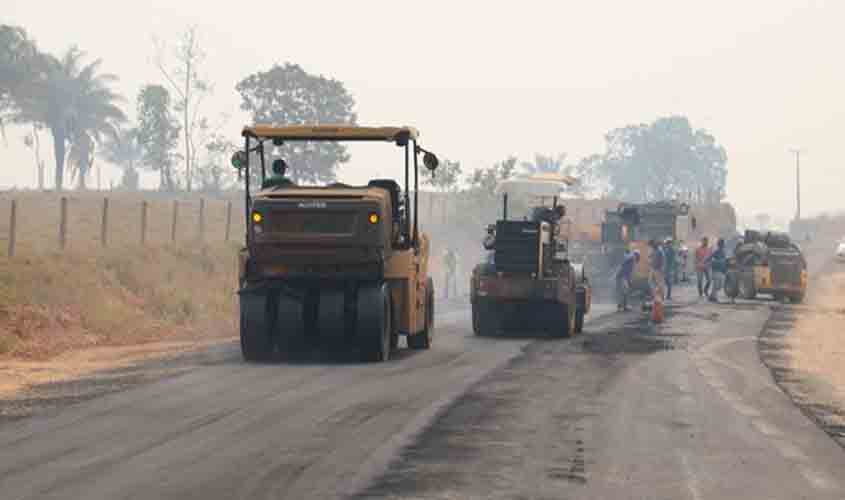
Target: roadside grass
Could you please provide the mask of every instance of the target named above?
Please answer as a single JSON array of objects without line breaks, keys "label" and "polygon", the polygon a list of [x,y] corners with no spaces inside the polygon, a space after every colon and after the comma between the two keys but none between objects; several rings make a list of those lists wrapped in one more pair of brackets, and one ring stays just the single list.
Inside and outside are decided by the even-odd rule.
[{"label": "roadside grass", "polygon": [[230,335],[234,332],[236,267],[235,260],[237,244],[218,245],[139,247],[133,249],[105,250],[96,254],[83,254],[74,252],[0,260],[0,355],[37,359],[51,356],[72,348],[96,345],[121,345],[173,338],[200,338],[212,336]]},{"label": "roadside grass", "polygon": [[[236,254],[243,228],[242,210],[233,197],[230,241],[225,241],[226,199],[205,200],[205,234],[201,241],[199,231],[199,198],[179,199],[176,242],[171,242],[173,200],[154,193],[6,193],[0,195],[0,323],[0,358],[46,359],[69,350],[100,345],[125,345],[167,339],[196,339],[232,335],[235,331]],[[17,199],[17,243],[13,259],[5,256],[9,227],[9,199]],[[59,250],[59,208],[62,195],[68,198],[68,236],[65,250]],[[107,247],[100,240],[103,197],[109,197]],[[146,198],[148,202],[146,244],[140,246],[141,204]]]},{"label": "roadside grass", "polygon": [[817,279],[808,303],[810,310],[803,314],[799,314],[792,334],[788,338],[791,366],[799,372],[806,373],[825,381],[833,390],[831,396],[838,407],[845,411],[845,343],[841,340],[845,329],[845,274],[845,265],[842,269],[838,269]]}]

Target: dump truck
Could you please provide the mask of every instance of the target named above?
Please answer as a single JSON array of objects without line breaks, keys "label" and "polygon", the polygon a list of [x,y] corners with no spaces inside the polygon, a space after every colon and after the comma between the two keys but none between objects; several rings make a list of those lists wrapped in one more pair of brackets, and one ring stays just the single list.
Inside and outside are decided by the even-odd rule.
[{"label": "dump truck", "polygon": [[650,296],[650,279],[651,271],[648,257],[651,251],[648,241],[653,240],[660,242],[670,239],[680,242],[685,242],[696,225],[695,218],[690,216],[689,205],[672,201],[639,203],[621,203],[616,211],[608,211],[602,227],[602,240],[605,246],[606,268],[613,269],[621,265],[622,257],[626,249],[639,251],[642,257],[635,269],[632,281],[632,292],[645,296]]},{"label": "dump truck", "polygon": [[[503,217],[490,227],[484,245],[489,254],[489,260],[474,267],[470,282],[473,331],[480,336],[493,335],[504,330],[545,331],[558,336],[569,336],[582,331],[585,317],[591,309],[591,288],[582,265],[572,263],[567,256],[567,242],[561,234],[562,219],[566,208],[558,203],[557,195],[562,187],[552,179],[544,178],[521,179],[500,185],[503,202]],[[535,206],[524,220],[508,219],[508,191],[526,191],[540,192],[539,198],[550,201],[550,205]]]},{"label": "dump truck", "polygon": [[737,274],[730,282],[734,285],[726,288],[726,294],[731,297],[740,297],[750,300],[756,298],[760,294],[768,294],[779,300],[788,299],[796,303],[802,302],[806,294],[808,275],[806,260],[800,247],[785,232],[769,232],[763,233],[749,229],[745,234],[743,241],[736,245],[733,255],[733,262],[729,273]]},{"label": "dump truck", "polygon": [[[419,229],[417,193],[419,181],[419,157],[422,153],[424,166],[432,172],[438,167],[437,156],[418,145],[418,131],[410,127],[364,127],[344,125],[286,126],[255,125],[243,128],[244,149],[233,154],[232,163],[245,181],[246,242],[239,254],[240,341],[243,357],[248,361],[265,361],[278,352],[294,351],[304,346],[322,343],[356,351],[364,361],[385,362],[398,346],[400,336],[406,336],[410,349],[429,349],[434,339],[434,285],[428,270],[430,241]],[[392,179],[373,179],[361,187],[335,183],[324,186],[298,185],[286,178],[282,158],[274,159],[272,175],[267,173],[268,162],[284,144],[325,141],[365,141],[390,143],[400,148],[399,172],[404,161],[404,188]],[[260,187],[253,192],[250,179],[258,180]]]}]

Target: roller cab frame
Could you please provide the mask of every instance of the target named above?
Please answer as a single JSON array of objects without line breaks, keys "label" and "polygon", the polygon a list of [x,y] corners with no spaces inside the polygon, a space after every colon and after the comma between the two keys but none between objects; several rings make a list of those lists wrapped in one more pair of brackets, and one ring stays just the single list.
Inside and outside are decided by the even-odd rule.
[{"label": "roller cab frame", "polygon": [[[356,351],[366,361],[386,361],[398,346],[398,337],[404,335],[410,348],[427,349],[432,345],[434,330],[434,287],[428,268],[430,245],[428,236],[419,231],[417,195],[420,153],[425,167],[434,172],[438,163],[436,156],[418,145],[418,132],[411,127],[305,126],[256,126],[243,128],[244,149],[233,154],[232,163],[245,181],[245,243],[239,254],[240,337],[243,356],[247,361],[257,361],[316,345]],[[404,189],[393,179],[374,179],[362,187],[337,183],[316,187],[274,182],[267,176],[266,153],[290,141],[368,141],[392,143],[404,153]],[[257,176],[262,186],[255,191],[250,183]]]}]

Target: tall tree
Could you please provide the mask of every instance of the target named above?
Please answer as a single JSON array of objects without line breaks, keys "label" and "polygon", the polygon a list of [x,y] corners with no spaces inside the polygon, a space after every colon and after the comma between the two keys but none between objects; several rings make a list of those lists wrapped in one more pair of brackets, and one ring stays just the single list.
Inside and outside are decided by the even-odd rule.
[{"label": "tall tree", "polygon": [[435,172],[425,169],[420,170],[424,185],[428,185],[442,192],[452,192],[457,190],[462,173],[462,168],[459,161],[452,161],[444,158]]},{"label": "tall tree", "polygon": [[656,119],[652,124],[638,124],[612,130],[605,135],[606,147],[601,164],[594,172],[609,186],[611,195],[620,199],[635,201],[653,201],[679,198],[710,202],[718,202],[724,197],[727,168],[727,156],[725,151],[708,132],[692,129],[688,119],[682,115]]},{"label": "tall tree", "polygon": [[237,149],[235,144],[222,135],[216,133],[205,146],[206,152],[203,162],[198,164],[198,179],[201,190],[207,192],[219,192],[227,188],[232,182],[234,175],[232,169],[229,165],[229,160],[231,153]]},{"label": "tall tree", "polygon": [[138,167],[143,158],[144,150],[139,140],[139,132],[137,128],[125,128],[120,130],[118,134],[109,136],[103,145],[99,154],[103,160],[121,168],[122,173],[120,186],[124,189],[135,190],[139,189],[139,178]]},{"label": "tall tree", "polygon": [[39,190],[44,190],[45,184],[45,164],[43,159],[41,156],[41,135],[40,137],[41,127],[37,124],[33,123],[31,132],[24,136],[24,143],[26,147],[32,150],[35,158],[37,175],[37,185]]},{"label": "tall tree", "polygon": [[590,196],[600,198],[606,198],[611,190],[606,178],[602,172],[603,159],[602,155],[594,154],[580,160],[575,164],[565,166],[563,173],[571,176],[576,179],[576,184],[570,188],[570,192],[575,195],[585,197]]},{"label": "tall tree", "polygon": [[167,89],[160,85],[151,84],[142,88],[137,96],[138,139],[143,148],[142,164],[146,167],[160,173],[160,189],[167,191],[175,191],[178,187],[178,182],[173,171],[173,165],[177,158],[174,151],[178,144],[180,127],[171,113],[171,106],[170,95]]},{"label": "tall tree", "polygon": [[[355,124],[357,117],[354,111],[355,101],[341,82],[321,75],[313,75],[306,72],[298,65],[287,63],[283,66],[274,65],[270,70],[253,74],[240,81],[235,87],[242,97],[241,109],[251,114],[253,122],[278,125],[313,124]],[[287,160],[290,175],[296,182],[305,183],[329,182],[336,179],[336,168],[350,159],[346,147],[337,142],[290,142],[281,147],[279,153]]]},{"label": "tall tree", "polygon": [[487,196],[494,196],[498,183],[513,177],[517,170],[518,162],[517,157],[510,157],[505,160],[496,163],[490,167],[485,169],[476,169],[467,177],[466,181],[469,186],[471,191]]},{"label": "tall tree", "polygon": [[197,26],[189,26],[183,33],[181,39],[172,47],[170,56],[174,62],[169,62],[166,53],[169,49],[164,43],[156,42],[156,64],[169,85],[175,97],[173,104],[176,112],[180,114],[181,126],[183,134],[185,170],[184,174],[186,191],[191,191],[193,184],[193,177],[195,165],[198,160],[199,153],[204,145],[223,123],[215,127],[210,124],[208,118],[202,115],[202,106],[204,101],[213,91],[213,87],[202,73],[202,67],[206,59],[207,55],[200,42]]}]

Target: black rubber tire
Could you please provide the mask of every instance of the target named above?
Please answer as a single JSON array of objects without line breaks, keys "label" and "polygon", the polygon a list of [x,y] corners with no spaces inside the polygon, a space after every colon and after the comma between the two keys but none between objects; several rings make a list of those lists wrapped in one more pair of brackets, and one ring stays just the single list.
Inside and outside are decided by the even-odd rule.
[{"label": "black rubber tire", "polygon": [[369,362],[384,362],[389,360],[391,352],[392,312],[391,296],[388,285],[383,283],[375,285],[361,285],[358,294],[358,322],[356,328],[356,335],[358,339],[362,361]]},{"label": "black rubber tire", "polygon": [[574,330],[575,334],[579,334],[583,332],[585,314],[583,309],[578,309],[575,315],[574,326]]},{"label": "black rubber tire", "polygon": [[480,305],[476,302],[471,303],[471,313],[472,327],[474,335],[478,336],[482,336],[482,332],[480,327],[479,316],[479,311]]},{"label": "black rubber tire", "polygon": [[501,327],[498,311],[496,304],[488,299],[478,298],[472,308],[477,312],[476,316],[478,329],[477,335],[483,337],[493,336],[497,335]]},{"label": "black rubber tire", "polygon": [[567,338],[573,336],[575,333],[575,317],[576,315],[574,311],[570,312],[570,308],[567,304],[566,305],[558,306],[561,310],[560,318],[560,323],[558,331],[560,337]]},{"label": "black rubber tire", "polygon": [[389,341],[389,345],[391,352],[396,352],[399,348],[399,335],[395,328],[392,328],[390,335]]},{"label": "black rubber tire", "polygon": [[738,285],[740,294],[743,299],[752,300],[756,298],[758,293],[753,282],[753,275],[749,276],[745,273],[739,277]]},{"label": "black rubber tire", "polygon": [[423,331],[407,337],[408,344],[409,348],[414,349],[426,350],[431,348],[433,341],[435,330],[435,317],[434,290],[433,281],[430,277],[427,282],[426,294],[425,321],[425,326]]},{"label": "black rubber tire", "polygon": [[739,275],[735,272],[732,271],[726,274],[724,289],[725,295],[729,298],[733,300],[737,298],[740,294],[739,281]]},{"label": "black rubber tire", "polygon": [[245,294],[240,296],[240,339],[242,355],[245,361],[254,362],[266,361],[272,358],[276,345],[273,332],[276,322],[276,308],[272,296],[253,294]]}]

